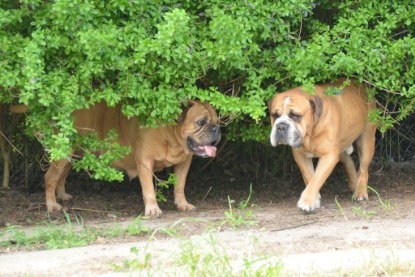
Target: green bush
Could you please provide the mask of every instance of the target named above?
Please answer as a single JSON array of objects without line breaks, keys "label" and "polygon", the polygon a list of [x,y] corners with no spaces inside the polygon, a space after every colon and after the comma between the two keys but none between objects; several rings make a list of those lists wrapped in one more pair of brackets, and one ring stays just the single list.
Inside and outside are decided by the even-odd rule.
[{"label": "green bush", "polygon": [[70,113],[74,110],[105,100],[109,105],[122,104],[124,115],[138,117],[145,126],[155,126],[158,122],[171,123],[179,116],[182,101],[196,98],[211,102],[220,113],[224,122],[229,123],[226,132],[228,139],[267,141],[269,131],[266,102],[274,93],[299,85],[305,85],[311,88],[314,83],[328,81],[340,76],[354,77],[372,87],[372,93],[381,104],[378,113],[372,115],[373,119],[382,122],[381,129],[385,129],[414,111],[415,79],[415,2],[410,0],[394,1],[309,1],[303,0],[269,1],[208,1],[60,0],[52,1],[32,0],[0,1],[0,103],[23,103],[32,106],[26,120],[28,132],[35,133],[54,160],[70,157],[73,146],[79,142]]}]

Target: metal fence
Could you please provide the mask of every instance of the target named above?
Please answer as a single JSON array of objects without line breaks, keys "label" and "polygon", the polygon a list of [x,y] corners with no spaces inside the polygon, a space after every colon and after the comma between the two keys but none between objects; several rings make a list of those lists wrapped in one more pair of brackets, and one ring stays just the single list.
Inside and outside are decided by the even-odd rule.
[{"label": "metal fence", "polygon": [[396,162],[415,161],[415,114],[412,114],[398,124],[395,125],[393,129],[388,130],[387,132],[382,135],[379,135],[376,145],[376,155],[378,159],[385,159],[386,162]]}]

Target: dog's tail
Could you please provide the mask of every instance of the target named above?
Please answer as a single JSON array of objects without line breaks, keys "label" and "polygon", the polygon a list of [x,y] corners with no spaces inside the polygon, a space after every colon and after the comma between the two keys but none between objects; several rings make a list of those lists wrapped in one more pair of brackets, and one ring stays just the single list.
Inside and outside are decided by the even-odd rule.
[{"label": "dog's tail", "polygon": [[27,105],[13,105],[15,106],[10,106],[10,112],[15,113],[24,113],[28,110],[29,106]]}]

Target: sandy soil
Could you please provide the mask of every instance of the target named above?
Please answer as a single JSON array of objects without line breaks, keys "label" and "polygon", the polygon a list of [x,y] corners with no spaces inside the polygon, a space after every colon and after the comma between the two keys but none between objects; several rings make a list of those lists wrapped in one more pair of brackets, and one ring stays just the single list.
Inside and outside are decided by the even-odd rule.
[{"label": "sandy soil", "polygon": [[[171,193],[167,193],[168,201],[161,205],[164,213],[162,218],[143,220],[143,224],[153,230],[174,226],[177,233],[174,237],[155,232],[151,239],[147,236],[110,240],[98,240],[91,246],[57,250],[24,249],[12,247],[0,247],[0,276],[91,276],[130,275],[117,272],[111,264],[121,264],[126,260],[138,257],[129,251],[132,247],[151,255],[154,266],[167,267],[166,262],[179,253],[183,242],[190,241],[199,248],[209,247],[209,242],[213,240],[222,247],[236,269],[242,264],[244,258],[266,257],[282,260],[284,275],[317,275],[357,275],[372,263],[415,264],[415,172],[404,168],[390,168],[372,172],[370,183],[380,196],[371,191],[369,200],[359,204],[351,202],[344,175],[334,173],[322,190],[322,208],[315,213],[305,214],[295,206],[303,186],[299,176],[253,184],[253,194],[247,209],[234,211],[243,212],[251,210],[257,225],[233,228],[227,224],[220,225],[225,220],[224,212],[228,210],[228,194],[235,204],[249,197],[249,182],[232,177],[213,179],[189,179],[187,191],[189,201],[198,206],[196,212],[180,213],[172,208]],[[69,180],[68,191],[75,196],[74,201],[65,204],[71,216],[82,216],[85,224],[91,226],[111,226],[117,224],[127,227],[142,210],[143,206],[138,188],[133,183],[122,186],[109,184],[100,187],[76,185],[78,179]],[[0,190],[0,227],[8,224],[25,226],[29,232],[40,222],[48,220],[61,225],[64,221],[62,214],[47,216],[43,202],[43,191],[28,193],[23,189]]]}]

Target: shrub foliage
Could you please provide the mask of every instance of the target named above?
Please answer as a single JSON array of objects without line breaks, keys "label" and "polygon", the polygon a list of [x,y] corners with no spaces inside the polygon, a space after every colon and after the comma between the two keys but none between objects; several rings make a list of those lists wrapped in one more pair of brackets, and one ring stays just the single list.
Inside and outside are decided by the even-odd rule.
[{"label": "shrub foliage", "polygon": [[267,141],[269,131],[266,102],[276,92],[300,85],[310,88],[317,82],[329,81],[340,76],[353,77],[369,85],[373,96],[379,101],[379,111],[371,116],[380,123],[383,131],[412,112],[415,104],[415,2],[410,0],[370,1],[289,0],[279,1],[254,0],[240,1],[111,0],[107,1],[93,0],[8,0],[0,2],[0,103],[29,104],[31,108],[26,118],[26,126],[30,133],[35,132],[53,160],[70,158],[74,144],[87,148],[91,141],[80,141],[73,127],[73,121],[70,115],[73,110],[89,106],[96,102],[105,101],[110,105],[122,104],[124,115],[138,117],[144,126],[154,126],[160,123],[173,123],[181,111],[180,107],[183,100],[196,98],[212,103],[222,116],[223,122],[227,124],[226,132],[229,139]]}]

